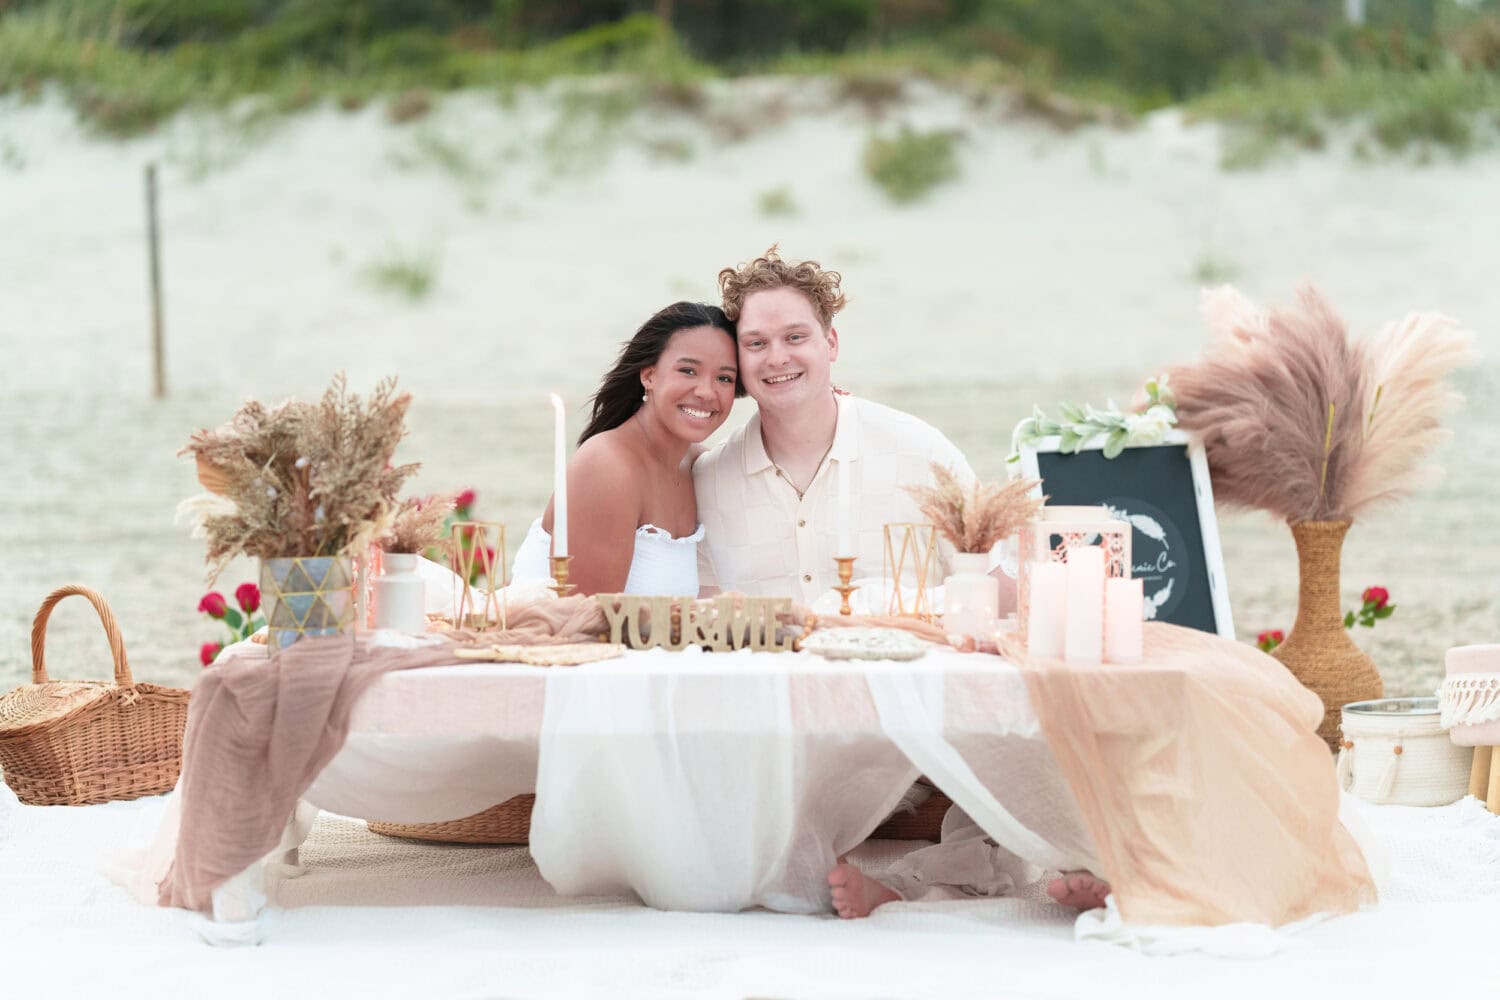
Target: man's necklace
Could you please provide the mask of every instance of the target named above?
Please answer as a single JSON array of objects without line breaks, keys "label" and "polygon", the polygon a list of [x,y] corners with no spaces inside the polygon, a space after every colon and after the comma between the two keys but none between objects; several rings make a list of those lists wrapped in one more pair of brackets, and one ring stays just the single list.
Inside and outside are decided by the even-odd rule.
[{"label": "man's necklace", "polygon": [[813,475],[806,488],[800,489],[792,478],[773,460],[773,466],[777,475],[785,480],[798,496],[799,501],[804,499],[806,490],[810,488],[819,470],[831,451],[833,440],[816,464]]}]

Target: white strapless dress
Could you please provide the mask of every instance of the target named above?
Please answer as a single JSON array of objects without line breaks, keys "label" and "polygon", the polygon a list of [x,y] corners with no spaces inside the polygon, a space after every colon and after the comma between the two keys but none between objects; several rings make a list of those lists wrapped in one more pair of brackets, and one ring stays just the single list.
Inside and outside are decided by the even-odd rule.
[{"label": "white strapless dress", "polygon": [[[691,535],[679,539],[648,523],[636,529],[633,556],[623,593],[649,595],[697,596],[699,588],[697,548],[705,533],[701,523]],[[538,517],[531,525],[513,560],[511,576],[513,582],[550,581],[551,538]]]}]

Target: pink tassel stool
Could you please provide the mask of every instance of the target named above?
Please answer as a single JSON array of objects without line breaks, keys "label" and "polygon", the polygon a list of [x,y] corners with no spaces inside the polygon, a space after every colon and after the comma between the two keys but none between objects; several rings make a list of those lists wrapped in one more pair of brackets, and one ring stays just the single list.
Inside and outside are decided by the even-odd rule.
[{"label": "pink tassel stool", "polygon": [[1447,729],[1454,745],[1475,747],[1468,792],[1485,802],[1489,812],[1500,813],[1500,643],[1451,647],[1445,656],[1446,678],[1439,691],[1442,724]]}]

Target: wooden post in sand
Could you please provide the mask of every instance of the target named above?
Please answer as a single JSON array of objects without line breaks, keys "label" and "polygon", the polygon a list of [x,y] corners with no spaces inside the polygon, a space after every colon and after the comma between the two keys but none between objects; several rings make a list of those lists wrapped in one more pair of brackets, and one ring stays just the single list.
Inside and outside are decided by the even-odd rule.
[{"label": "wooden post in sand", "polygon": [[166,396],[164,353],[164,342],[160,268],[157,184],[156,163],[146,165],[145,176],[149,269],[152,319],[153,398],[162,399]]}]

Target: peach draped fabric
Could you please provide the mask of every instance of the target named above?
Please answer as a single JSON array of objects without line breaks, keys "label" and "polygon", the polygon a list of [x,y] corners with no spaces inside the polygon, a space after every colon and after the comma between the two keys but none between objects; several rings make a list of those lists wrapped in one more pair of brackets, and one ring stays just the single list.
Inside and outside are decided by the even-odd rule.
[{"label": "peach draped fabric", "polygon": [[[263,646],[241,643],[202,674],[194,690],[184,740],[184,768],[176,788],[181,802],[180,832],[170,869],[159,885],[160,904],[208,911],[214,889],[274,849],[298,800],[344,744],[353,708],[372,684],[389,671],[454,662],[453,646],[478,637],[460,631],[426,637],[404,647],[378,645],[374,633],[307,638],[270,657]],[[577,597],[519,607],[509,616],[507,631],[485,633],[486,642],[555,643],[597,634],[605,620],[593,599]]]},{"label": "peach draped fabric", "polygon": [[1088,824],[1105,876],[1110,880],[1120,914],[1127,923],[1150,925],[1217,925],[1244,921],[1279,926],[1319,913],[1344,913],[1376,900],[1375,888],[1364,856],[1338,817],[1339,797],[1332,759],[1316,732],[1324,707],[1278,661],[1247,645],[1169,624],[1147,623],[1142,665],[1074,664],[1017,657],[1044,734]]},{"label": "peach draped fabric", "polygon": [[181,807],[180,830],[172,863],[158,888],[160,904],[204,911],[211,907],[213,890],[275,848],[300,796],[343,745],[352,707],[368,687],[390,670],[452,661],[452,643],[436,640],[416,649],[374,648],[366,635],[305,638],[274,656],[234,655],[204,672],[193,693],[184,740],[184,768],[177,786]]}]

